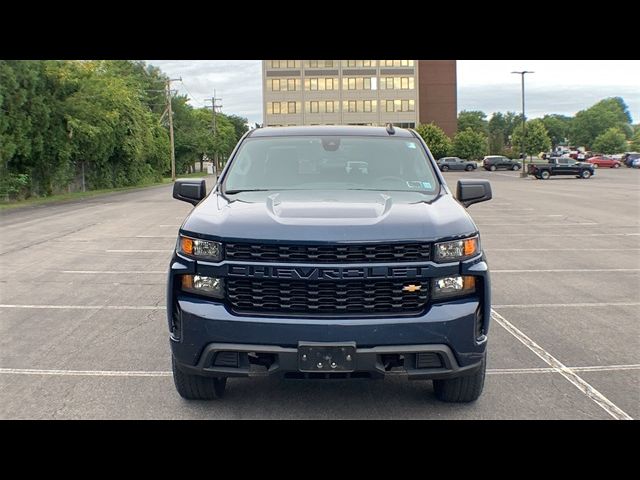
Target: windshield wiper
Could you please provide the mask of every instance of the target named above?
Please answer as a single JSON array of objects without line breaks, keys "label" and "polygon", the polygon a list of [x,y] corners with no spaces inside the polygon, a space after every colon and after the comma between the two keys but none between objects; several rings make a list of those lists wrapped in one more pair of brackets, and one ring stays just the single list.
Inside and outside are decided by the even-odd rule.
[{"label": "windshield wiper", "polygon": [[229,190],[225,190],[224,193],[227,194],[235,194],[245,192],[254,192],[265,191],[269,191],[272,189],[233,189]]}]

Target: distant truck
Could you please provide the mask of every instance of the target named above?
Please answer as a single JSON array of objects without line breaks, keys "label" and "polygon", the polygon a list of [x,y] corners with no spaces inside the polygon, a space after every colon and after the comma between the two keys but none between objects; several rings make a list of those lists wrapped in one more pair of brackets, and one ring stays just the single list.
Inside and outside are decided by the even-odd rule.
[{"label": "distant truck", "polygon": [[558,157],[556,158],[550,158],[547,163],[533,163],[528,165],[527,173],[534,176],[538,179],[546,180],[552,176],[563,175],[572,175],[578,178],[588,179],[596,173],[593,165],[585,162],[579,162],[574,159],[566,157]]}]

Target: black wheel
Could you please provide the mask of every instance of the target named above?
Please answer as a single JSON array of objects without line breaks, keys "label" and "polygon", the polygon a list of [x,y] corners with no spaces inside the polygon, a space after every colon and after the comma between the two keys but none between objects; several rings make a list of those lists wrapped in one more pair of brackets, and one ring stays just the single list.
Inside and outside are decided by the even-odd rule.
[{"label": "black wheel", "polygon": [[520,169],[520,165],[516,164],[514,164],[512,168],[513,171],[516,171]]},{"label": "black wheel", "polygon": [[545,170],[540,173],[540,178],[544,180],[546,180],[550,178],[550,172],[547,170]]},{"label": "black wheel", "polygon": [[615,163],[612,168],[619,168],[620,166],[620,164],[619,163]]},{"label": "black wheel", "polygon": [[190,400],[212,400],[222,398],[226,387],[227,379],[192,375],[182,372],[177,366],[175,361],[172,357],[172,366],[174,382],[176,388],[181,397]]},{"label": "black wheel", "polygon": [[583,170],[581,173],[581,178],[585,179],[589,179],[591,176],[591,172],[588,170]]},{"label": "black wheel", "polygon": [[445,379],[433,380],[434,391],[437,398],[442,401],[447,402],[453,402],[462,403],[471,402],[477,400],[481,394],[483,390],[486,368],[486,359],[483,359],[481,367],[472,374],[460,377]]},{"label": "black wheel", "polygon": [[498,168],[494,165],[491,165],[489,168],[490,171],[494,171]]},{"label": "black wheel", "polygon": [[471,171],[473,170],[473,166],[472,165],[468,165],[465,169],[467,171]]},{"label": "black wheel", "polygon": [[441,167],[441,171],[448,171],[449,169],[450,168],[446,165],[444,165]]}]

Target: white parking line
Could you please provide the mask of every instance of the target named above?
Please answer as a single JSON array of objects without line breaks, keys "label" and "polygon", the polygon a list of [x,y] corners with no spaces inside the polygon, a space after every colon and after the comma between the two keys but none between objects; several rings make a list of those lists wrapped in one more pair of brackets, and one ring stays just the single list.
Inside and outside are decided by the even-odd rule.
[{"label": "white parking line", "polygon": [[574,370],[567,367],[502,316],[493,309],[490,317],[500,325],[551,367],[555,369],[571,383],[615,419],[622,420],[633,420],[633,418],[608,399],[605,396],[576,374]]},{"label": "white parking line", "polygon": [[[172,376],[172,371],[142,371],[92,370],[67,370],[45,369],[32,369],[0,368],[0,374],[30,375],[71,376],[139,377],[167,377]],[[528,374],[551,373],[558,373],[558,368],[506,368],[504,369],[487,369],[487,374],[491,375],[510,374]],[[636,364],[632,365],[593,366],[583,367],[571,367],[570,370],[577,371],[615,371],[636,370],[640,369],[640,365]]]},{"label": "white parking line", "polygon": [[[590,222],[586,222],[582,223],[564,223],[548,224],[544,224],[536,223],[534,227],[557,227],[580,226],[589,226],[598,225],[598,223]],[[489,223],[483,224],[479,223],[477,224],[479,227],[498,226],[530,226],[532,223]]]},{"label": "white parking line", "polygon": [[508,232],[504,233],[496,232],[483,232],[482,236],[492,235],[507,236],[515,236],[538,237],[585,237],[608,236],[639,236],[640,233],[565,233],[561,234],[541,233],[516,233]]},{"label": "white parking line", "polygon": [[620,268],[618,269],[520,269],[491,270],[491,273],[554,273],[577,272],[621,272],[640,271],[640,268]]},{"label": "white parking line", "polygon": [[551,251],[555,252],[560,251],[570,251],[578,253],[581,253],[585,251],[636,251],[640,250],[640,248],[587,248],[579,247],[577,248],[510,248],[485,248],[484,251],[494,251],[509,252],[511,251],[516,252],[525,251],[540,252]]},{"label": "white parking line", "polygon": [[137,235],[133,238],[170,238],[175,239],[177,238],[176,235]]},{"label": "white parking line", "polygon": [[168,271],[151,271],[133,270],[125,271],[97,270],[64,270],[59,273],[78,274],[166,274]]},{"label": "white parking line", "polygon": [[104,305],[36,305],[14,304],[0,304],[0,308],[31,309],[74,309],[81,310],[85,309],[92,310],[166,310],[166,306],[157,305],[155,306],[126,306]]},{"label": "white parking line", "polygon": [[112,249],[110,250],[105,250],[105,252],[110,253],[166,253],[174,251],[171,249],[116,249]]},{"label": "white parking line", "polygon": [[597,303],[567,303],[563,304],[559,303],[529,304],[496,304],[491,306],[498,309],[507,308],[548,308],[571,307],[600,307],[623,306],[640,306],[640,302],[599,302]]}]

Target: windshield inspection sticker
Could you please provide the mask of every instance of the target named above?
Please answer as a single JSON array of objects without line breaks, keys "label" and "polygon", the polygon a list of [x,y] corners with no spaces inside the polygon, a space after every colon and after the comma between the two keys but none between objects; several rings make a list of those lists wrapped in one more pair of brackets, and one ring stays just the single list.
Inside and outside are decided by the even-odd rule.
[{"label": "windshield inspection sticker", "polygon": [[416,149],[416,144],[412,142],[406,142],[407,148],[414,149]]},{"label": "windshield inspection sticker", "polygon": [[430,183],[429,182],[417,181],[407,181],[407,186],[410,188],[425,189],[431,189],[432,187]]}]

